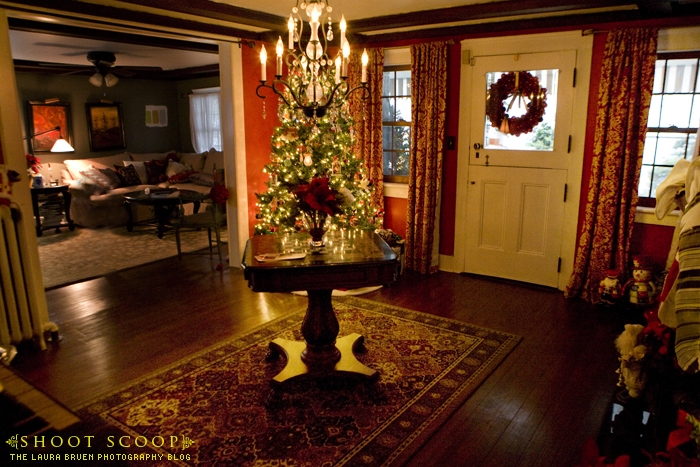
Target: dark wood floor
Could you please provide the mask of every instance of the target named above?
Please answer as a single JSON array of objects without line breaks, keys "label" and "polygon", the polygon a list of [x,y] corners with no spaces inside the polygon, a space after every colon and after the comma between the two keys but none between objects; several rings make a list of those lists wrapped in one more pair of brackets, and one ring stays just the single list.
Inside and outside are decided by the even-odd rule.
[{"label": "dark wood floor", "polygon": [[[396,284],[363,297],[513,333],[524,337],[517,348],[417,454],[410,466],[539,466],[572,467],[578,464],[585,439],[597,436],[615,386],[617,361],[613,341],[628,318],[593,308],[579,302],[565,300],[560,291],[510,282],[441,272],[430,276],[405,273]],[[212,271],[216,262],[205,256],[187,256],[181,261],[171,259],[47,292],[51,320],[59,324],[62,340],[45,351],[24,350],[13,360],[13,367],[30,382],[69,407],[74,407],[229,337],[244,332],[287,313],[293,307],[306,307],[306,298],[288,294],[259,294],[249,290],[240,270],[230,269],[221,274]]]}]

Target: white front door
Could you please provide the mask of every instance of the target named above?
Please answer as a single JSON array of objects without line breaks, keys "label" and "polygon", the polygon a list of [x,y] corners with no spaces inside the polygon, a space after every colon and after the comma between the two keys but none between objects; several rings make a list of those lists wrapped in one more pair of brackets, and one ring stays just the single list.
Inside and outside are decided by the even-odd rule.
[{"label": "white front door", "polygon": [[468,202],[467,210],[469,227],[467,232],[465,272],[510,279],[554,287],[558,286],[559,270],[559,258],[562,240],[566,171],[554,169],[530,169],[489,166],[470,166]]},{"label": "white front door", "polygon": [[[513,55],[476,57],[473,70],[469,167],[464,271],[472,273],[504,278],[555,287],[559,285],[560,261],[564,215],[564,201],[569,160],[569,140],[573,102],[574,70],[576,59],[576,51],[564,51]],[[547,92],[544,120],[532,131],[517,136],[493,127],[486,118],[487,90],[506,73],[526,71],[539,79],[540,84]],[[523,105],[519,115],[511,102],[518,102],[509,97],[502,103],[510,116],[523,115],[526,109]]]}]

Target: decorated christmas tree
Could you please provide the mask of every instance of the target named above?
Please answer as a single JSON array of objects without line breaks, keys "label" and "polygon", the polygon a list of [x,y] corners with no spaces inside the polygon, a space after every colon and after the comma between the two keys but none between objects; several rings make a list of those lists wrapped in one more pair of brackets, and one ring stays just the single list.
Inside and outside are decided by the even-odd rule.
[{"label": "decorated christmas tree", "polygon": [[381,227],[382,214],[378,208],[370,204],[370,196],[373,189],[366,176],[363,162],[353,152],[355,142],[352,119],[347,101],[330,109],[323,117],[313,116],[307,117],[301,109],[294,108],[280,99],[278,110],[278,115],[281,125],[275,129],[271,139],[271,162],[263,169],[269,176],[266,192],[257,194],[257,215],[256,234],[296,232],[304,229],[298,194],[299,190],[316,179],[328,179],[328,185],[338,198],[341,213],[334,213],[331,218],[331,229],[362,229],[373,230]]}]

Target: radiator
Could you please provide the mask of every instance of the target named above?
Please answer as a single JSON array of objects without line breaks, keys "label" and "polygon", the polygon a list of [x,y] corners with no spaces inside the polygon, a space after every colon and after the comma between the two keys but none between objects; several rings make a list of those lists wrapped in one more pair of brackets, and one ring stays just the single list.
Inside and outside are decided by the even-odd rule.
[{"label": "radiator", "polygon": [[45,300],[39,295],[45,292],[23,265],[28,264],[29,248],[26,238],[26,228],[32,228],[31,222],[28,227],[17,204],[13,203],[11,207],[4,204],[0,205],[0,323],[0,346],[8,346],[30,340],[35,341],[42,350],[46,349],[46,339],[58,339],[58,327],[49,321]]}]

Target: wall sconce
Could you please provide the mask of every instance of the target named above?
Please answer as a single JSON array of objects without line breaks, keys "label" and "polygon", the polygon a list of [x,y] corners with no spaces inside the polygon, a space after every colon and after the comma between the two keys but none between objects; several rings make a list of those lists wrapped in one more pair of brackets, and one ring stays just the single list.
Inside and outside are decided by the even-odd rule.
[{"label": "wall sconce", "polygon": [[54,144],[50,150],[50,152],[75,152],[74,148],[62,137],[61,128],[60,126],[56,126],[55,128],[37,133],[33,135],[23,138],[28,139],[48,133],[54,131],[58,131],[60,136],[58,140]]}]

